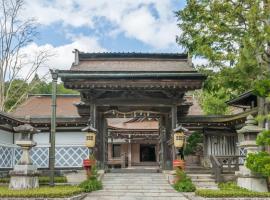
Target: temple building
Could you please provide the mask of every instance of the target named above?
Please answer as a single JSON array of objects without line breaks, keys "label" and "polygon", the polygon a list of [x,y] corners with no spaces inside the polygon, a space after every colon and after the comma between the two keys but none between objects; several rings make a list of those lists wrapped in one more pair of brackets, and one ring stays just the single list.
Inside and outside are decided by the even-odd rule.
[{"label": "temple building", "polygon": [[[257,97],[249,93],[226,103],[236,109],[235,115],[207,116],[203,114],[197,101],[192,96],[193,91],[201,88],[206,77],[198,72],[193,66],[191,61],[186,54],[116,53],[85,53],[75,50],[75,59],[70,70],[59,70],[53,71],[54,83],[60,78],[66,88],[78,91],[79,95],[57,95],[56,102],[56,144],[55,167],[59,169],[82,169],[82,160],[88,157],[89,151],[85,144],[85,137],[86,133],[81,130],[90,123],[97,131],[97,136],[94,152],[100,168],[106,169],[111,168],[129,168],[139,166],[153,166],[160,170],[172,168],[172,161],[176,158],[175,149],[171,142],[173,129],[180,126],[188,130],[187,136],[195,131],[199,132],[204,136],[199,165],[206,167],[212,167],[211,156],[225,156],[237,158],[238,155],[245,155],[245,150],[238,146],[239,142],[243,139],[243,135],[237,134],[236,129],[242,125],[249,114],[256,115],[258,111],[257,106]],[[42,131],[33,137],[37,144],[31,151],[32,160],[40,169],[49,167],[49,155],[51,123],[51,95],[29,95],[28,99],[11,114],[0,113],[0,169],[11,169],[19,158],[21,153],[15,143],[17,137],[12,128],[21,124],[28,123]]]}]

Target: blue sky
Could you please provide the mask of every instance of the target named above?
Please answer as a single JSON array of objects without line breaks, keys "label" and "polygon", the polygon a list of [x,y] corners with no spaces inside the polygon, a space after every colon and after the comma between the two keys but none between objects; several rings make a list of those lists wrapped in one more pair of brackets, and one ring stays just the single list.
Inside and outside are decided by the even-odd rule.
[{"label": "blue sky", "polygon": [[55,56],[49,61],[50,68],[68,69],[73,61],[72,50],[76,48],[85,52],[180,52],[184,51],[175,42],[175,37],[181,33],[177,25],[177,21],[174,12],[184,7],[186,1],[182,0],[33,0],[26,0],[25,10],[23,12],[23,17],[30,18],[35,18],[39,24],[38,27],[39,35],[32,44],[26,48],[30,51],[35,51],[43,49],[48,49],[54,52]]}]

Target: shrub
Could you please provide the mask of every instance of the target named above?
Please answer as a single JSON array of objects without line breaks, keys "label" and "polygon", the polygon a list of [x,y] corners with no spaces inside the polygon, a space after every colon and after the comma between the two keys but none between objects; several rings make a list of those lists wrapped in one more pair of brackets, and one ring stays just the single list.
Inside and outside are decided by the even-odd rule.
[{"label": "shrub", "polygon": [[[40,178],[39,176],[39,182],[42,186],[43,185],[49,184],[50,180],[50,177],[45,176],[41,176]],[[64,176],[56,176],[55,178],[54,176],[55,183],[67,183],[67,178]],[[4,183],[5,184],[9,183],[10,179],[11,178],[8,177],[4,178],[0,178],[0,183]]]},{"label": "shrub", "polygon": [[176,172],[176,176],[177,180],[175,184],[173,185],[174,189],[178,191],[179,192],[194,192],[196,189],[195,185],[194,185],[189,177],[188,178],[186,174],[185,174],[183,170],[177,169]]},{"label": "shrub", "polygon": [[97,180],[97,178],[96,177],[92,177],[87,180],[83,182],[78,186],[83,189],[84,192],[90,192],[102,189],[102,185],[101,181]]},{"label": "shrub", "polygon": [[[67,183],[67,178],[64,176],[57,176],[55,177],[54,178],[54,182],[57,183]],[[49,184],[50,180],[50,177],[44,176],[40,177],[39,178],[39,183],[42,184]]]},{"label": "shrub", "polygon": [[249,153],[247,157],[246,164],[246,166],[254,172],[258,173],[266,177],[270,176],[270,155],[268,152],[260,151],[262,152],[254,153]]},{"label": "shrub", "polygon": [[236,185],[236,183],[232,182],[228,182],[226,183],[220,183],[219,186],[220,190],[201,189],[197,190],[196,190],[195,194],[199,196],[211,198],[226,197],[270,197],[270,193],[266,192],[256,192],[250,191],[244,188],[242,188]]},{"label": "shrub", "polygon": [[60,186],[50,187],[46,186],[38,188],[33,189],[19,190],[10,190],[6,187],[2,186],[0,188],[0,198],[8,197],[31,198],[56,198],[72,196],[79,194],[83,192],[83,189],[82,189],[77,186]]},{"label": "shrub", "polygon": [[224,183],[219,183],[218,187],[219,187],[220,190],[235,190],[248,191],[247,189],[239,187],[235,182],[228,182]]},{"label": "shrub", "polygon": [[270,193],[268,192],[254,192],[250,191],[236,190],[216,190],[204,189],[200,189],[195,191],[195,194],[199,196],[211,198],[226,197],[270,197]]}]

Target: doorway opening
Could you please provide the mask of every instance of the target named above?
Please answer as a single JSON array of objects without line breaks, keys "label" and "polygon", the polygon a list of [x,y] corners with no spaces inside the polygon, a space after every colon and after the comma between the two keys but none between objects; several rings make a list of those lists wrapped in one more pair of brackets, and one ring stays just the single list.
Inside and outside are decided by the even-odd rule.
[{"label": "doorway opening", "polygon": [[151,144],[141,144],[140,147],[140,162],[154,162],[158,161],[156,159],[156,149],[155,145]]}]

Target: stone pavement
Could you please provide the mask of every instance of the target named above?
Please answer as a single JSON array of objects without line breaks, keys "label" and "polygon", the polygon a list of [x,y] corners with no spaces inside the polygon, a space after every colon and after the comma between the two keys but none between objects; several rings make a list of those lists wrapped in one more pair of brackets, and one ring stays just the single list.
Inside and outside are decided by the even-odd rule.
[{"label": "stone pavement", "polygon": [[93,192],[88,194],[85,200],[188,200],[182,194],[177,192],[169,185],[165,179],[164,175],[161,173],[109,173],[104,175],[103,182],[103,190]]}]

